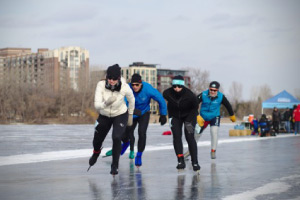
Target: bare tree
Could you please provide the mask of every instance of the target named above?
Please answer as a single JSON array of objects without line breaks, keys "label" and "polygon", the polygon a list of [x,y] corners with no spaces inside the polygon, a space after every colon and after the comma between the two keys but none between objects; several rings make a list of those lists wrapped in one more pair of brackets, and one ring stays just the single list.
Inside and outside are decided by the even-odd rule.
[{"label": "bare tree", "polygon": [[198,94],[207,89],[208,86],[210,81],[209,80],[209,72],[205,70],[201,70],[200,68],[193,68],[189,67],[185,69],[189,72],[186,74],[190,77],[191,81],[191,90],[196,94]]},{"label": "bare tree", "polygon": [[242,83],[239,83],[235,81],[233,81],[229,89],[229,91],[228,98],[232,105],[234,110],[237,110],[237,105],[238,107],[239,102],[241,102],[242,95],[241,95],[243,91],[243,87]]},{"label": "bare tree", "polygon": [[251,110],[256,117],[260,116],[261,114],[262,106],[262,102],[272,97],[273,96],[270,88],[269,85],[265,84],[265,85],[258,87],[252,87],[251,92],[251,102],[250,104]]}]

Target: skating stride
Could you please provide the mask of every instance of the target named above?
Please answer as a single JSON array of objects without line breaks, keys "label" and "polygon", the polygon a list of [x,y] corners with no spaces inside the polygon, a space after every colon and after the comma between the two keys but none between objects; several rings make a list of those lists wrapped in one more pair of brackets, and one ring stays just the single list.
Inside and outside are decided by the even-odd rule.
[{"label": "skating stride", "polygon": [[[224,94],[219,91],[220,85],[217,81],[214,81],[209,84],[209,89],[201,93],[197,97],[199,105],[201,103],[200,113],[197,117],[197,121],[202,130],[195,132],[196,140],[198,141],[202,133],[208,125],[210,125],[211,143],[211,159],[216,159],[216,152],[218,140],[218,135],[220,123],[220,108],[222,103],[225,106],[230,116],[230,120],[235,123],[236,119],[231,105],[227,99]],[[184,155],[185,159],[191,154],[187,151]]]},{"label": "skating stride", "polygon": [[[112,161],[110,174],[114,175],[118,174],[119,159],[121,151],[121,140],[124,133],[127,125],[131,127],[133,120],[133,115],[135,100],[132,91],[129,86],[123,78],[121,78],[121,69],[117,63],[115,65],[108,67],[107,71],[106,80],[98,82],[96,89],[95,95],[95,99],[94,103],[95,107],[100,113],[95,125],[95,128],[93,142],[93,153],[89,160],[90,167],[96,163],[99,156],[101,152],[102,144],[110,129],[113,125],[112,136],[113,145],[112,152]],[[124,100],[125,96],[128,101],[128,108]]]},{"label": "skating stride", "polygon": [[[133,74],[131,78],[131,82],[129,85],[133,92],[135,99],[135,108],[133,118],[133,125],[127,127],[124,136],[122,140],[123,141],[121,155],[123,155],[130,144],[130,151],[129,158],[132,159],[134,158],[134,144],[135,142],[134,131],[138,123],[138,151],[135,158],[135,165],[138,167],[142,166],[142,155],[144,151],[146,144],[146,134],[150,118],[150,103],[151,99],[155,100],[159,104],[159,108],[160,116],[159,121],[163,126],[167,120],[166,116],[167,114],[167,108],[166,103],[163,97],[159,91],[146,82],[142,81],[142,77],[138,74]],[[111,150],[106,152],[106,156],[110,156],[112,152]]]},{"label": "skating stride", "polygon": [[163,96],[167,101],[167,106],[169,119],[169,123],[171,130],[173,134],[173,142],[174,148],[178,161],[177,169],[182,171],[186,167],[184,159],[183,151],[182,134],[182,126],[184,126],[184,131],[185,137],[187,141],[189,150],[191,152],[191,156],[192,166],[194,171],[199,171],[200,167],[198,163],[197,152],[197,145],[194,136],[194,132],[196,121],[196,117],[198,114],[198,104],[197,99],[195,95],[192,91],[185,87],[185,83],[182,76],[175,76],[172,82],[172,87],[167,89],[163,92]]}]

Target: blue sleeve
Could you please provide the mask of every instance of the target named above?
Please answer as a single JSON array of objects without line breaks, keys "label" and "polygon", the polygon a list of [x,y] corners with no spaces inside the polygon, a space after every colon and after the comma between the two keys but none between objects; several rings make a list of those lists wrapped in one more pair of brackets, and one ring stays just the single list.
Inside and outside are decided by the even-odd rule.
[{"label": "blue sleeve", "polygon": [[151,90],[150,95],[151,93],[151,98],[158,102],[159,106],[159,109],[160,115],[167,115],[167,106],[165,100],[162,95],[158,90],[154,88],[149,84],[151,86]]},{"label": "blue sleeve", "polygon": [[[129,103],[128,101],[126,97],[127,96],[124,96],[124,100],[126,104],[127,108]],[[128,84],[131,89],[131,86],[128,82]]]}]

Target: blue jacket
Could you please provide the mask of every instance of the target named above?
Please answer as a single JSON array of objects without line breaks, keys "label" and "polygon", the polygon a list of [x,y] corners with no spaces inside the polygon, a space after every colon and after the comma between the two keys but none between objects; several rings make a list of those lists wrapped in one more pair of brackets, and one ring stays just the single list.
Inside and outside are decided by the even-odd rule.
[{"label": "blue jacket", "polygon": [[[167,106],[165,101],[161,93],[150,84],[146,82],[143,81],[141,90],[138,92],[134,92],[132,88],[131,83],[129,83],[129,85],[133,92],[135,99],[135,109],[139,109],[141,111],[142,115],[147,112],[150,111],[150,103],[151,99],[152,99],[158,102],[160,115],[167,115]],[[137,118],[139,116],[134,115],[133,118]]]},{"label": "blue jacket", "polygon": [[216,98],[211,99],[211,97],[209,97],[209,90],[205,90],[207,91],[202,92],[202,103],[200,111],[200,115],[202,116],[205,121],[209,121],[214,118],[218,116],[220,116],[220,107],[222,103],[223,99],[223,95],[222,93],[218,91],[217,96]]}]

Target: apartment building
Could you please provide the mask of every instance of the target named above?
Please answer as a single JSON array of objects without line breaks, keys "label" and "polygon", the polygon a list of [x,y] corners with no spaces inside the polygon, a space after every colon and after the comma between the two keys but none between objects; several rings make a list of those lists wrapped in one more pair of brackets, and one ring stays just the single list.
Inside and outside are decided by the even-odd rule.
[{"label": "apartment building", "polygon": [[[157,73],[156,64],[146,64],[142,62],[133,62],[133,64],[130,64],[129,67],[121,67],[122,77],[126,79],[127,83],[131,81],[131,76],[136,73],[141,75],[143,81],[150,83],[155,89],[157,86]],[[153,113],[157,113],[158,109],[158,104],[152,100],[151,99],[150,107],[150,111]]]},{"label": "apartment building", "polygon": [[36,53],[32,52],[30,48],[8,48],[0,49],[0,83],[3,84],[13,81],[15,83],[23,86],[36,87],[54,92],[57,92],[62,89],[69,88],[76,90],[80,90],[80,88],[88,83],[89,73],[89,51],[79,47],[71,46],[51,50],[47,49],[38,49]]},{"label": "apartment building", "polygon": [[162,69],[157,69],[157,89],[161,92],[162,92],[166,89],[170,87],[171,87],[173,77],[179,75],[183,76],[185,82],[185,86],[188,88],[190,88],[190,77],[188,76],[186,76],[186,71],[184,70],[180,70]]}]

